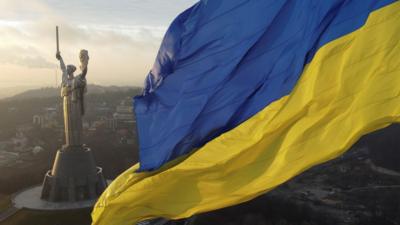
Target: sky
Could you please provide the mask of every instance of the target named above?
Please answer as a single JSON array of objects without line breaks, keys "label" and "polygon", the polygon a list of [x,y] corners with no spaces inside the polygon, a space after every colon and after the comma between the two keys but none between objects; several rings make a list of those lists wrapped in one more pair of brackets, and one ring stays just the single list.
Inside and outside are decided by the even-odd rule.
[{"label": "sky", "polygon": [[55,31],[55,26],[58,25],[60,30],[60,50],[66,64],[80,65],[78,55],[80,49],[87,49],[90,56],[88,78],[89,83],[104,85],[117,85],[142,86],[145,77],[152,66],[163,36],[168,26],[179,13],[194,4],[198,0],[66,0],[0,0],[0,88],[27,86],[45,87],[54,86],[59,83],[61,74],[55,55],[56,50]]}]

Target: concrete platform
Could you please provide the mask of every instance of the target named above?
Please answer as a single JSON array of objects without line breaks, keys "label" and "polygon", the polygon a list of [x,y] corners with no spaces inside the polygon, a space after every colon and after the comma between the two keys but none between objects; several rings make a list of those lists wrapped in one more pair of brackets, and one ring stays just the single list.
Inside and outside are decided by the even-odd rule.
[{"label": "concrete platform", "polygon": [[12,199],[12,204],[13,202],[14,207],[21,209],[23,208],[27,209],[38,210],[72,210],[90,208],[95,204],[97,199],[85,201],[73,202],[50,202],[40,199],[42,189],[42,185],[40,185],[22,191],[14,195]]}]

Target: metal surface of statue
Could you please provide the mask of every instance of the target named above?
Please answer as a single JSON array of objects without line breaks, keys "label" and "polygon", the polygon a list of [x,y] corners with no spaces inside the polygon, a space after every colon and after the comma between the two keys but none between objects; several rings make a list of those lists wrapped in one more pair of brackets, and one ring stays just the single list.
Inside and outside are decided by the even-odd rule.
[{"label": "metal surface of statue", "polygon": [[72,75],[76,69],[75,66],[71,65],[66,66],[60,54],[58,52],[56,57],[60,62],[60,67],[62,71],[62,80],[61,97],[63,97],[63,105],[64,119],[65,135],[66,145],[71,146],[78,146],[82,145],[82,117],[84,114],[84,95],[86,91],[86,82],[87,66],[89,58],[87,50],[81,50],[80,54],[81,64],[82,73],[76,76]]},{"label": "metal surface of statue", "polygon": [[82,118],[85,112],[84,101],[84,96],[86,92],[86,78],[88,67],[89,56],[87,50],[81,50],[79,56],[81,64],[80,66],[81,74],[74,76],[76,67],[72,65],[65,65],[64,61],[59,51],[58,36],[58,27],[57,29],[57,50],[56,57],[59,61],[62,72],[61,96],[63,99],[64,130],[65,134],[65,144],[57,153],[52,170],[48,171],[45,177],[41,197],[42,199],[53,202],[70,202],[90,200],[95,199],[103,192],[106,187],[106,182],[103,176],[101,168],[96,166],[91,150],[87,146],[82,143],[82,136],[83,132],[82,125]]}]

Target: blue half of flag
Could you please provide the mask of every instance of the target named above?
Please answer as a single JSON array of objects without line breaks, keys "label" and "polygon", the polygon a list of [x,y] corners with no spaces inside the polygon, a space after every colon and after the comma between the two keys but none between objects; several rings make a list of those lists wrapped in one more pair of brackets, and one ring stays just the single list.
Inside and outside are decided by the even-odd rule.
[{"label": "blue half of flag", "polygon": [[395,0],[309,0],[305,1],[277,0],[202,0],[178,16],[170,26],[164,38],[153,68],[147,77],[144,94],[134,99],[134,108],[138,127],[140,150],[140,171],[157,169],[165,163],[189,152],[237,126],[273,102],[290,93],[295,86],[305,66],[313,57],[315,53],[321,46],[362,26],[371,12]]}]

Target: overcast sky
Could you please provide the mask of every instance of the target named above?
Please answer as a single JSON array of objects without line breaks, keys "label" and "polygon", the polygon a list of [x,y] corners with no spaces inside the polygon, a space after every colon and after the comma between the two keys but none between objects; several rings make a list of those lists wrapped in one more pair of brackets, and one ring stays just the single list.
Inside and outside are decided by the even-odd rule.
[{"label": "overcast sky", "polygon": [[67,64],[79,64],[78,53],[81,48],[88,49],[90,57],[88,78],[89,82],[104,85],[142,85],[144,77],[151,68],[163,35],[169,24],[177,14],[194,4],[198,0],[0,0],[0,88],[18,86],[55,86],[56,81],[55,74],[61,75],[57,68],[57,61],[54,56],[56,51],[55,34],[55,26],[60,25],[60,51]]}]

